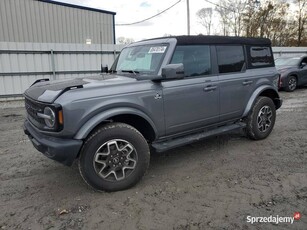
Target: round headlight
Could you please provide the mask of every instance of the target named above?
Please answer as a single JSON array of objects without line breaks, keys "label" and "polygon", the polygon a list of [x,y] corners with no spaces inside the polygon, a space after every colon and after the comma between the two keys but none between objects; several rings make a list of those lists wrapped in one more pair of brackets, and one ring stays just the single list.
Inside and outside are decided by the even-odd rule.
[{"label": "round headlight", "polygon": [[49,107],[45,107],[44,110],[44,114],[48,116],[48,119],[47,117],[45,118],[44,119],[45,123],[49,128],[53,128],[55,125],[56,120],[54,111]]}]

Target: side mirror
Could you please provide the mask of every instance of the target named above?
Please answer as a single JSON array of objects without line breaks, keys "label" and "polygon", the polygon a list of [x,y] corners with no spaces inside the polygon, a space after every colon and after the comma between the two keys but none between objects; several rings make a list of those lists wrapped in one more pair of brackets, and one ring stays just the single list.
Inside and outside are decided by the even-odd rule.
[{"label": "side mirror", "polygon": [[307,63],[303,62],[301,64],[301,68],[304,68],[307,64]]},{"label": "side mirror", "polygon": [[180,79],[184,78],[184,67],[182,63],[178,64],[169,64],[162,68],[162,79]]},{"label": "side mirror", "polygon": [[108,71],[108,66],[103,67],[101,64],[101,73],[108,73],[109,69]]}]

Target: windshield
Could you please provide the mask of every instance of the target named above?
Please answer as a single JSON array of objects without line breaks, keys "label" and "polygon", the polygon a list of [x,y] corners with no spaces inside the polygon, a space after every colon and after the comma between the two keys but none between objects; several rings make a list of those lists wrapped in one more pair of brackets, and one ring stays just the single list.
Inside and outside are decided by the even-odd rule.
[{"label": "windshield", "polygon": [[279,58],[275,60],[275,65],[278,66],[294,66],[298,65],[298,64],[300,60],[299,58]]},{"label": "windshield", "polygon": [[147,74],[151,75],[153,74],[157,74],[158,71],[168,47],[166,44],[154,44],[150,45],[143,45],[124,48],[121,52],[115,70],[118,72],[123,72]]}]

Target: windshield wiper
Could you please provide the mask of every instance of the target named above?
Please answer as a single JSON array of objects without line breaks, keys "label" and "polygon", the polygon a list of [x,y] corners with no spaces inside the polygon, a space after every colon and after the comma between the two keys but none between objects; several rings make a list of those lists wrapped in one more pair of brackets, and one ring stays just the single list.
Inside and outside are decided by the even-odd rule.
[{"label": "windshield wiper", "polygon": [[135,75],[139,74],[141,72],[134,70],[121,70],[121,72],[125,72],[132,73]]}]

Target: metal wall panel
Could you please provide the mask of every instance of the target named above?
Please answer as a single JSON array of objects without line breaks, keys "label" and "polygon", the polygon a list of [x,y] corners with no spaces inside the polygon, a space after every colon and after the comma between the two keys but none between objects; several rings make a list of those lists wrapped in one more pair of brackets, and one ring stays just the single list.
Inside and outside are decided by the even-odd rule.
[{"label": "metal wall panel", "polygon": [[[91,39],[92,44],[101,44],[101,39],[103,44],[113,44],[115,35],[113,33],[113,28],[114,24],[113,19],[113,14],[87,10],[86,9],[76,8],[34,0],[0,0],[0,42],[24,42],[47,43],[85,43],[87,39]],[[101,30],[103,35],[100,39],[100,34]]]},{"label": "metal wall panel", "polygon": [[[117,55],[123,47],[122,45],[105,45],[96,45],[56,43],[20,43],[0,42],[0,96],[21,94],[36,80],[42,78],[56,79],[71,78],[95,75],[100,71],[101,64],[111,66]],[[54,60],[54,68],[53,70],[52,59]],[[52,56],[51,50],[54,52]],[[53,74],[55,71],[55,77]]]},{"label": "metal wall panel", "polygon": [[[101,64],[111,66],[118,52],[124,47],[120,45],[96,45],[74,44],[46,43],[20,43],[0,42],[0,97],[11,95],[21,94],[36,80],[42,78],[57,79],[61,79],[95,75],[100,71]],[[285,56],[295,56],[307,54],[307,47],[273,47],[274,57]],[[51,50],[53,50],[54,66],[53,70],[52,57]],[[52,74],[55,70],[55,76]]]},{"label": "metal wall panel", "polygon": [[274,58],[283,57],[289,57],[298,56],[307,55],[307,47],[273,47]]}]

